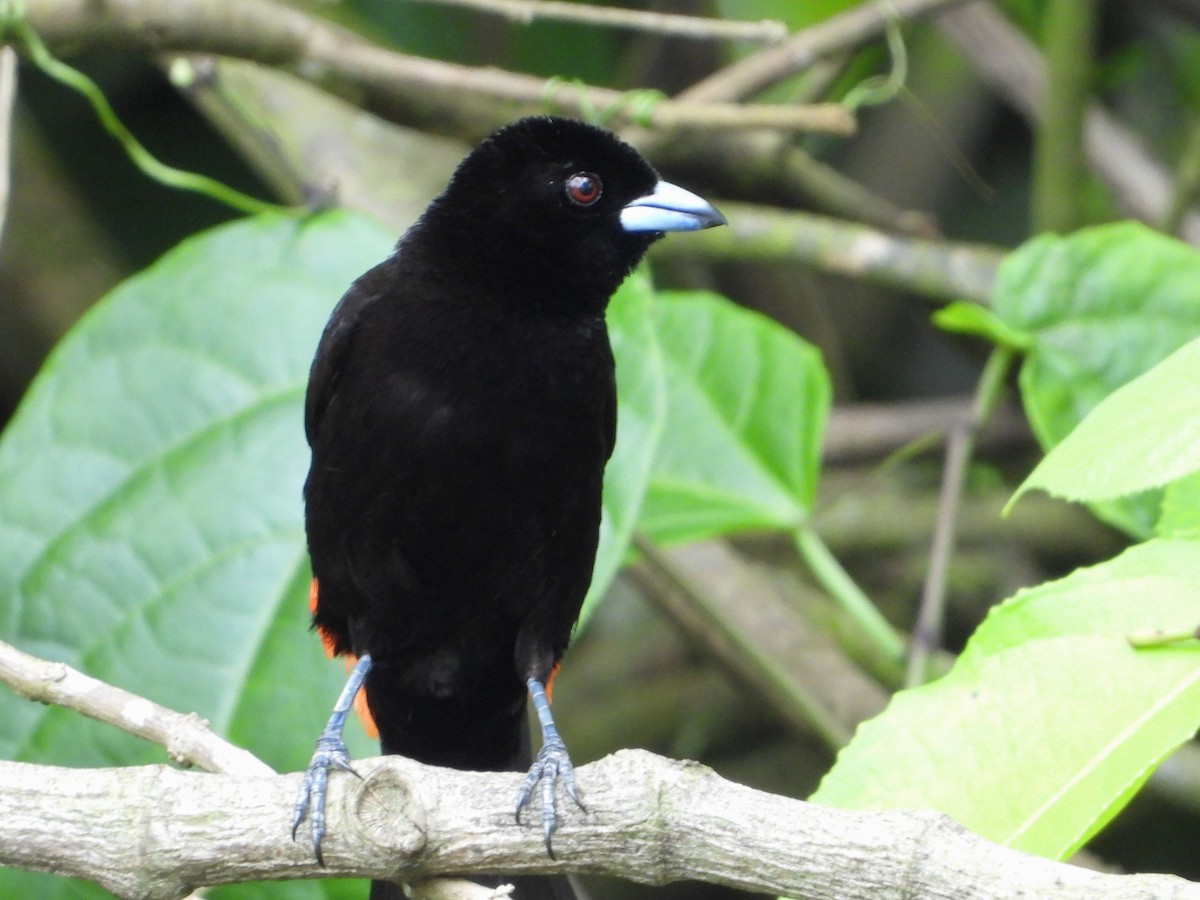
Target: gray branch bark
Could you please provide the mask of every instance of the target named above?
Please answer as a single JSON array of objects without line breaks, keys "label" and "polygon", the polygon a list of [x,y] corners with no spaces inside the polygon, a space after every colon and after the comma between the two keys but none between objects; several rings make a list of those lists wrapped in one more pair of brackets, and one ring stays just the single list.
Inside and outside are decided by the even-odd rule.
[{"label": "gray branch bark", "polygon": [[732,784],[700,764],[667,760],[642,751],[625,751],[578,770],[588,807],[586,815],[564,805],[554,860],[547,858],[537,826],[515,824],[510,811],[520,774],[457,772],[394,757],[356,761],[361,780],[339,772],[331,777],[324,869],[318,867],[305,836],[293,843],[288,819],[300,776],[242,776],[190,773],[163,766],[85,770],[0,762],[0,864],[91,879],[123,899],[174,900],[201,886],[245,881],[329,877],[391,878],[408,881],[473,872],[528,873],[557,871],[599,873],[654,884],[695,878],[753,891],[819,900],[946,898],[986,900],[1024,896],[1066,900],[1200,899],[1200,887],[1168,875],[1107,875],[1027,855],[983,841],[940,814],[928,812],[866,812],[824,808]]}]

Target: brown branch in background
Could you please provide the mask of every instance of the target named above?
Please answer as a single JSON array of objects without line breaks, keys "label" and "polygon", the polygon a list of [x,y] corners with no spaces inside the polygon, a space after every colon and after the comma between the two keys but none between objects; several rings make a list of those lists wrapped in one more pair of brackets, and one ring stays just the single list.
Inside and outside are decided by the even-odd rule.
[{"label": "brown branch in background", "polygon": [[[937,235],[936,221],[922,212],[900,209],[881,196],[808,155],[784,136],[768,135],[734,141],[721,134],[703,146],[668,135],[631,136],[635,143],[645,144],[650,154],[669,159],[673,153],[687,152],[705,158],[692,168],[705,168],[720,179],[735,180],[779,196],[779,205],[813,206],[820,211],[899,233],[931,238]],[[731,64],[678,94],[676,100],[694,103],[741,100],[814,66],[829,64],[822,80],[841,68],[839,59],[863,43],[881,37],[890,19],[903,22],[936,12],[964,0],[890,0],[874,3],[867,2],[794,34],[783,43]]]},{"label": "brown branch in background", "polygon": [[525,25],[543,19],[648,32],[668,37],[764,43],[773,43],[787,36],[787,25],[777,20],[746,21],[728,20],[639,10],[550,0],[418,0],[423,2],[445,6],[462,7],[497,16]]},{"label": "brown branch in background", "polygon": [[992,352],[981,373],[970,415],[955,422],[948,431],[946,452],[929,564],[909,649],[906,687],[916,687],[935,676],[931,663],[942,644],[946,599],[946,581],[958,531],[957,520],[976,437],[1001,401],[1007,376],[1014,359],[1014,351],[998,346]]},{"label": "brown branch in background", "polygon": [[[943,434],[958,422],[973,416],[971,399],[959,397],[913,399],[883,403],[837,404],[832,411],[826,428],[822,457],[826,466],[880,461],[932,436]],[[999,405],[976,436],[979,448],[998,454],[1035,446],[1026,418],[1015,404],[1005,403]]]},{"label": "brown branch in background", "polygon": [[333,92],[351,92],[363,108],[407,125],[474,140],[521,116],[553,110],[587,119],[599,114],[612,129],[635,123],[658,129],[818,131],[844,135],[854,131],[854,117],[841,105],[781,106],[655,101],[638,110],[627,93],[602,88],[551,82],[541,78],[497,69],[464,66],[394,52],[378,46],[345,29],[294,8],[266,0],[241,0],[228,8],[176,3],[172,0],[145,0],[136,4],[97,4],[84,0],[26,0],[25,20],[59,53],[76,46],[108,47],[153,54],[171,51],[205,52],[241,58],[283,68]]},{"label": "brown branch in background", "polygon": [[247,751],[230,744],[213,733],[206,722],[194,714],[185,715],[165,708],[144,698],[86,675],[62,663],[45,661],[0,641],[0,681],[10,687],[19,695],[35,701],[62,706],[164,747],[172,760],[180,764],[197,766],[208,771],[242,775],[271,775],[272,769]]},{"label": "brown branch in background", "polygon": [[880,712],[887,696],[843,655],[828,636],[805,620],[795,598],[784,597],[721,541],[697,542],[666,550],[641,535],[634,542],[643,559],[629,574],[692,641],[719,660],[723,666],[772,706],[778,715],[802,733],[814,732],[831,752],[847,744],[856,724]]},{"label": "brown branch in background", "polygon": [[621,136],[638,147],[662,169],[678,179],[694,181],[719,197],[772,197],[772,205],[783,209],[798,207],[857,222],[886,231],[926,238],[936,237],[938,230],[935,218],[921,211],[902,208],[806,153],[785,136],[765,132],[711,133],[695,141],[684,135],[636,130],[623,132]]},{"label": "brown branch in background", "polygon": [[695,234],[686,242],[664,241],[651,249],[651,258],[702,258],[717,260],[804,262],[826,273],[844,275],[945,301],[964,299],[986,304],[1003,250],[988,246],[900,237],[855,224],[821,216],[747,204],[722,203],[730,227]]},{"label": "brown branch in background", "polygon": [[678,99],[694,102],[732,101],[750,97],[787,78],[800,73],[820,60],[880,37],[886,29],[889,20],[908,21],[949,7],[964,0],[887,0],[887,2],[865,2],[795,34],[782,43],[734,63],[682,92]]},{"label": "brown branch in background", "polygon": [[978,423],[969,418],[954,423],[947,431],[945,459],[929,558],[928,568],[909,643],[905,687],[912,688],[927,683],[934,675],[930,661],[942,646],[946,600],[946,582],[957,536],[956,524],[967,470],[973,447],[973,431]]},{"label": "brown branch in background", "polygon": [[[173,58],[170,69],[174,83],[205,111],[284,197],[334,196],[343,205],[364,210],[404,230],[442,186],[467,148],[425,133],[396,128],[286,73],[234,59],[193,55]],[[937,230],[928,215],[898,208],[769,132],[712,133],[697,141],[677,141],[638,129],[624,135],[678,177],[695,178],[731,197],[750,192],[774,194],[780,205],[808,205],[889,231],[931,238]],[[338,127],[324,127],[332,117]]]},{"label": "brown branch in background", "polygon": [[[1036,121],[1045,92],[1046,78],[1045,65],[1037,49],[998,12],[987,4],[973,3],[965,7],[944,12],[937,19],[940,29],[960,51],[972,67],[1030,122]],[[1170,206],[1173,190],[1172,179],[1134,135],[1097,103],[1091,103],[1085,113],[1084,136],[1086,153],[1094,171],[1111,189],[1117,204],[1126,214],[1151,223],[1161,222]],[[1193,243],[1200,243],[1200,215],[1194,212],[1184,217],[1180,230],[1181,236]]]}]

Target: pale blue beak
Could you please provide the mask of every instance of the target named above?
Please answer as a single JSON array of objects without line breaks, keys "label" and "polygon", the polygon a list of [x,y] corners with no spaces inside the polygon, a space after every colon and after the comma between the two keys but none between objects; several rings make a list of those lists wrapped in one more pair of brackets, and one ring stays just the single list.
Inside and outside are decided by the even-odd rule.
[{"label": "pale blue beak", "polygon": [[651,192],[626,204],[619,213],[622,230],[633,233],[685,231],[699,230],[726,224],[726,219],[716,208],[699,196],[669,182],[659,181]]}]

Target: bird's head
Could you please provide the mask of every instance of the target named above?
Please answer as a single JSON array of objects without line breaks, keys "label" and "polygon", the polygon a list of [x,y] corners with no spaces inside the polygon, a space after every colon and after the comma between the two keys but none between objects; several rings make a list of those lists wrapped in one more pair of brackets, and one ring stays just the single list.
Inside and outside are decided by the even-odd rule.
[{"label": "bird's head", "polygon": [[424,222],[442,244],[453,239],[460,251],[459,265],[494,289],[505,282],[549,303],[568,298],[602,306],[624,277],[635,267],[650,244],[668,231],[698,230],[726,223],[724,217],[702,198],[663,180],[640,154],[608,131],[576,121],[552,117],[533,117],[520,120],[494,133],[463,160],[442,196],[433,202]]}]

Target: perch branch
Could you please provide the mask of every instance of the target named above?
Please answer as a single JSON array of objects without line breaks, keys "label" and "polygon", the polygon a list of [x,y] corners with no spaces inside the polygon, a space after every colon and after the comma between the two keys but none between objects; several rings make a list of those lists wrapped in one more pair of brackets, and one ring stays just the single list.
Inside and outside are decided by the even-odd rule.
[{"label": "perch branch", "polygon": [[5,815],[0,817],[0,864],[90,878],[121,897],[160,900],[180,897],[198,885],[263,880],[350,876],[414,880],[466,872],[533,873],[572,871],[613,875],[655,885],[692,878],[747,890],[823,900],[888,900],[947,897],[976,900],[1029,895],[1054,900],[1200,899],[1200,887],[1169,875],[1107,875],[1023,854],[982,840],[938,813],[826,809],[732,784],[700,764],[669,761],[642,751],[624,751],[578,770],[590,811],[566,816],[556,839],[557,859],[547,858],[538,827],[516,825],[509,812],[520,774],[463,772],[429,767],[398,757],[356,761],[361,780],[337,774],[331,779],[324,869],[317,864],[306,841],[291,841],[287,815],[300,775],[257,777],[185,773],[162,766],[87,770],[0,763],[0,796],[5,797]]}]

